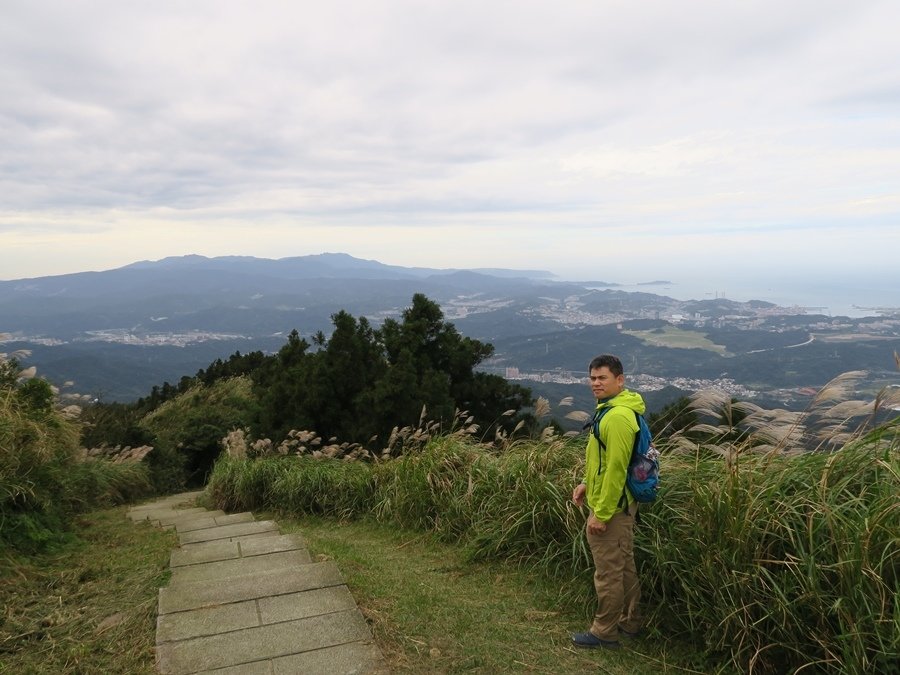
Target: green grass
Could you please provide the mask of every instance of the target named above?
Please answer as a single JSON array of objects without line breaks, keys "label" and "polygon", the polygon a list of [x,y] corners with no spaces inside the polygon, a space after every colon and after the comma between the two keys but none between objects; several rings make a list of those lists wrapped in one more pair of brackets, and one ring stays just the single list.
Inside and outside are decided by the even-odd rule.
[{"label": "green grass", "polygon": [[174,534],[153,528],[150,524],[136,525],[125,518],[124,507],[87,513],[75,519],[73,532],[68,541],[50,552],[28,557],[0,552],[0,673],[22,675],[34,673],[72,674],[121,673],[155,673],[154,653],[158,588],[168,582],[168,556],[176,542]]},{"label": "green grass", "polygon": [[681,329],[667,324],[663,329],[622,331],[625,334],[633,336],[652,346],[687,349],[704,349],[725,356],[727,352],[725,347],[709,340],[703,333]]},{"label": "green grass", "polygon": [[588,629],[592,610],[569,605],[559,584],[504,562],[472,563],[463,547],[437,541],[435,537],[366,520],[348,522],[311,517],[292,520],[279,516],[282,531],[299,531],[306,539],[311,552],[335,560],[369,624],[393,672],[431,673],[524,672],[556,674],[598,672],[617,675],[668,672],[725,672],[699,660],[696,664],[689,648],[661,644],[652,639],[638,639],[617,652],[575,649],[570,643],[570,633]]}]

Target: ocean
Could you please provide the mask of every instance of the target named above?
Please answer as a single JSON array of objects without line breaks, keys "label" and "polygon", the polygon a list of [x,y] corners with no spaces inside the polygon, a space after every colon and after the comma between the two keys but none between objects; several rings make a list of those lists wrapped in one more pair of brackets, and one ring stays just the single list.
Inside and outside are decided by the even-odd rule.
[{"label": "ocean", "polygon": [[879,315],[878,308],[892,308],[896,313],[900,313],[900,278],[888,281],[880,280],[878,285],[860,280],[803,278],[780,281],[770,279],[750,280],[738,280],[733,278],[728,280],[692,279],[671,279],[670,283],[660,284],[637,284],[621,285],[610,288],[632,292],[644,292],[667,296],[680,300],[724,298],[736,301],[762,300],[786,307],[798,306],[806,309],[807,313],[817,313],[832,316],[846,316],[856,318]]}]

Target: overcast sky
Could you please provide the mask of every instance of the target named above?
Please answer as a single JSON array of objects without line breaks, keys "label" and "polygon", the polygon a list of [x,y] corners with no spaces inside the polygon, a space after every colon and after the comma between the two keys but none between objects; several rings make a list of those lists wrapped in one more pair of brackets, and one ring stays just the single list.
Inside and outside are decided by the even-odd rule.
[{"label": "overcast sky", "polygon": [[770,275],[791,270],[840,278],[894,273],[900,242],[900,1],[634,1],[514,0],[146,1],[2,0],[0,22],[0,280],[112,268],[135,261],[187,254],[280,257],[339,251],[400,266],[544,268],[565,277],[633,281],[686,276]]}]

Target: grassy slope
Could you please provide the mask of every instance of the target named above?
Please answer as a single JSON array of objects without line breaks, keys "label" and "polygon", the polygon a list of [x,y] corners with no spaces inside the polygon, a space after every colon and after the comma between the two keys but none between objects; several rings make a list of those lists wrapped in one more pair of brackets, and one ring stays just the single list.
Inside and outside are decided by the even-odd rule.
[{"label": "grassy slope", "polygon": [[581,650],[570,646],[569,633],[587,629],[591,609],[566,606],[560,602],[560,589],[537,575],[504,563],[478,564],[467,562],[462,548],[441,543],[422,533],[404,531],[367,520],[348,523],[309,517],[298,520],[279,519],[283,531],[299,531],[306,537],[311,551],[335,560],[369,623],[394,672],[439,673],[520,671],[557,674],[595,672],[618,674],[673,672],[717,672],[707,663],[692,663],[692,655],[667,645],[664,652],[651,638],[630,642],[620,652]]},{"label": "grassy slope", "polygon": [[125,519],[123,507],[85,514],[76,520],[75,537],[51,553],[25,558],[0,553],[0,674],[52,673],[56,674],[105,673],[154,673],[155,620],[158,588],[167,583],[169,552],[175,544],[174,534],[147,525],[136,525]]},{"label": "grassy slope", "polygon": [[[561,605],[559,587],[505,563],[469,564],[461,547],[439,543],[427,536],[367,521],[343,523],[328,519],[306,518],[296,521],[281,519],[282,531],[299,531],[306,537],[313,552],[335,559],[395,672],[428,673],[487,672],[583,673],[590,670],[608,673],[716,672],[705,663],[692,664],[690,654],[662,650],[651,640],[634,641],[619,653],[576,650],[569,643],[569,632],[585,629],[590,610]],[[87,514],[77,520],[77,538],[50,554],[26,558],[0,558],[0,673],[154,673],[153,653],[157,589],[167,583],[167,556],[175,543],[173,534],[126,520],[122,507]]]}]

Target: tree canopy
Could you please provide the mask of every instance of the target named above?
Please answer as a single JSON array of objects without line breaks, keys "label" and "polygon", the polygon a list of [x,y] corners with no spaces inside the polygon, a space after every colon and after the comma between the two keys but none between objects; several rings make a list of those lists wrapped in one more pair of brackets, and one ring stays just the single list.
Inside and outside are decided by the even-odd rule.
[{"label": "tree canopy", "polygon": [[[445,429],[453,423],[457,411],[466,411],[480,426],[485,437],[492,438],[498,425],[510,431],[523,416],[503,414],[511,410],[517,413],[531,404],[531,391],[499,376],[476,371],[478,365],[493,354],[493,346],[461,335],[445,318],[438,304],[418,293],[398,319],[388,319],[376,330],[365,317],[357,318],[342,310],[332,315],[333,332],[327,336],[321,332],[306,340],[294,329],[276,354],[236,353],[225,361],[218,359],[194,376],[183,376],[176,386],[165,383],[134,404],[98,404],[85,411],[84,443],[90,447],[101,445],[162,445],[192,449],[198,459],[189,469],[201,476],[213,461],[218,439],[225,436],[236,424],[250,426],[254,436],[280,442],[293,430],[314,431],[322,437],[369,445],[386,443],[394,427],[416,426],[425,407],[427,420],[440,422]],[[196,392],[248,376],[253,385],[251,395],[223,415]],[[169,438],[158,422],[160,409],[189,396],[196,407],[188,427],[194,430],[179,439]]]},{"label": "tree canopy", "polygon": [[311,346],[294,331],[285,346],[256,372],[260,411],[256,434],[282,439],[290,429],[312,429],[325,438],[335,436],[343,440],[366,443],[375,435],[385,441],[394,426],[416,425],[424,405],[429,419],[450,425],[457,410],[468,410],[487,432],[510,409],[517,411],[530,404],[530,391],[495,375],[475,371],[476,366],[493,353],[492,345],[460,335],[452,323],[446,322],[439,306],[422,294],[416,294],[399,320],[387,319],[380,329],[374,329],[365,317],[357,319],[343,310],[332,316],[334,330],[330,336],[316,335]]}]

